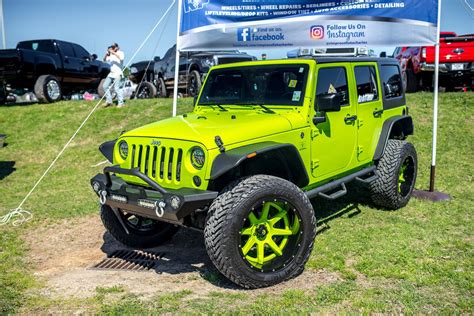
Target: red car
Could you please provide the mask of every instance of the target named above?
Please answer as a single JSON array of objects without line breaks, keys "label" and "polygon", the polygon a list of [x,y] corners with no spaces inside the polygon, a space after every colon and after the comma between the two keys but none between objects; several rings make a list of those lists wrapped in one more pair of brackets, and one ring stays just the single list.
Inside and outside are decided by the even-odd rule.
[{"label": "red car", "polygon": [[[440,85],[446,88],[446,90],[453,90],[458,87],[474,87],[474,34],[464,35],[459,36],[453,32],[441,32],[440,59]],[[426,47],[397,47],[393,56],[400,61],[404,82],[406,92],[415,92],[422,89],[433,89],[433,78],[435,67],[435,46],[428,46]]]}]

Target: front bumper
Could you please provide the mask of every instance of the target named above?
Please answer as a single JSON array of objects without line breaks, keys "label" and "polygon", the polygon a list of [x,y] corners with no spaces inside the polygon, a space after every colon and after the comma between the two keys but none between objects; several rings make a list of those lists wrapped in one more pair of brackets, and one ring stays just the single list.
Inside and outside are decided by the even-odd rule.
[{"label": "front bumper", "polygon": [[[165,189],[157,183],[144,174],[140,172],[138,168],[134,169],[124,169],[117,166],[112,166],[104,168],[104,174],[98,174],[91,179],[91,184],[93,189],[99,197],[101,203],[112,207],[121,209],[133,214],[149,218],[177,224],[182,224],[185,217],[194,211],[207,205],[213,201],[217,196],[219,192],[211,191],[198,190],[191,188],[184,188],[176,190]],[[135,176],[146,182],[151,188],[129,184],[114,174],[122,174]]]}]

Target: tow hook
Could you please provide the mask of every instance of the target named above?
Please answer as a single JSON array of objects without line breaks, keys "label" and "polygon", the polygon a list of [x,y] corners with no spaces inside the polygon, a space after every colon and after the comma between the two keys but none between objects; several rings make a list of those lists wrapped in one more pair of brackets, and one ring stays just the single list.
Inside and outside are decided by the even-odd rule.
[{"label": "tow hook", "polygon": [[108,191],[102,190],[99,193],[99,197],[100,203],[101,205],[105,205],[106,202],[107,192]]},{"label": "tow hook", "polygon": [[161,218],[164,214],[164,208],[166,207],[166,203],[163,201],[156,201],[155,204],[155,210],[156,216]]}]

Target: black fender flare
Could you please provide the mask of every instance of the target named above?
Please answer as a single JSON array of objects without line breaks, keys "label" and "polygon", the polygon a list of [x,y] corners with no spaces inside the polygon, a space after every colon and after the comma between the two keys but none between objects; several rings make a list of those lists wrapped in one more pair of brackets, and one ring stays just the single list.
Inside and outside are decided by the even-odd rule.
[{"label": "black fender flare", "polygon": [[305,187],[309,182],[309,178],[303,161],[296,147],[291,144],[285,144],[273,142],[261,142],[232,149],[220,154],[214,159],[211,170],[210,179],[214,180],[228,172],[240,166],[244,163],[249,162],[255,157],[262,157],[262,155],[266,153],[266,157],[274,155],[278,157],[284,157],[284,159],[277,158],[281,161],[286,164],[286,168],[291,171],[289,180],[299,187]]},{"label": "black fender flare", "polygon": [[374,161],[378,161],[382,157],[388,140],[396,138],[397,139],[405,139],[409,135],[413,135],[414,131],[414,127],[413,120],[411,116],[406,115],[404,116],[395,116],[388,119],[384,122],[378,143],[374,155]]},{"label": "black fender flare", "polygon": [[113,152],[117,139],[114,140],[105,142],[99,146],[99,150],[103,155],[109,162],[113,163]]}]

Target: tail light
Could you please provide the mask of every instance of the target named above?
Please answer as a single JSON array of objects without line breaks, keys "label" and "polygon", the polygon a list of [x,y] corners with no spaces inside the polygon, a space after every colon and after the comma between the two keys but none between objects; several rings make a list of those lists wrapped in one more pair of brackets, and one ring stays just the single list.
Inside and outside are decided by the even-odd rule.
[{"label": "tail light", "polygon": [[423,47],[421,53],[421,57],[424,59],[428,58],[427,57],[427,51],[426,47]]}]

